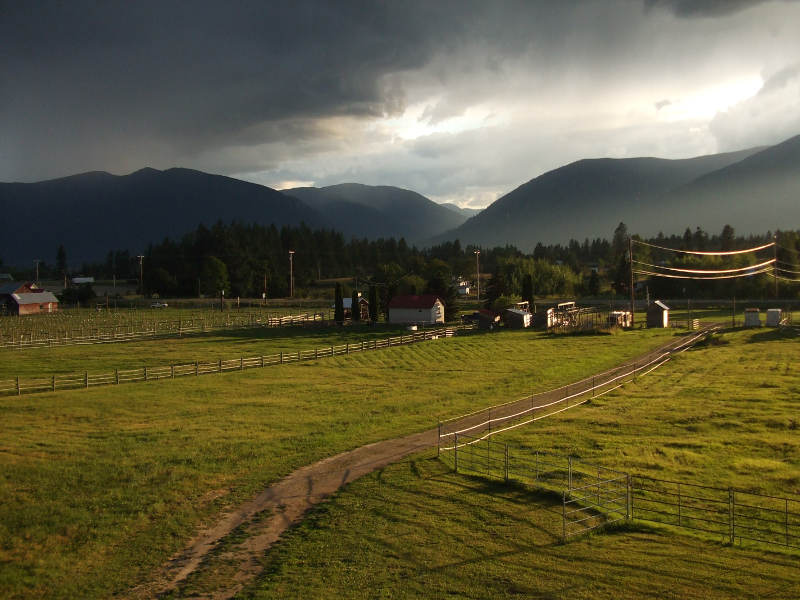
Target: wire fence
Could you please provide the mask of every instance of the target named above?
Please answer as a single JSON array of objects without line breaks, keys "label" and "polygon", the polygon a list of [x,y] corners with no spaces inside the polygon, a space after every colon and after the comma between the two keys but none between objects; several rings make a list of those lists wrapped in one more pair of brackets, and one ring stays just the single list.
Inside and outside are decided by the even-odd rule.
[{"label": "wire fence", "polygon": [[168,379],[250,369],[344,355],[399,346],[433,340],[453,337],[458,330],[470,329],[469,325],[420,331],[404,335],[304,350],[213,361],[198,361],[185,363],[126,369],[116,369],[112,372],[96,373],[85,372],[43,377],[0,379],[0,395],[17,395],[83,388]]},{"label": "wire fence", "polygon": [[88,320],[81,322],[72,318],[46,317],[34,325],[6,326],[0,329],[0,348],[12,348],[19,349],[112,343],[158,338],[177,337],[220,330],[307,325],[328,322],[329,314],[318,312],[279,316],[255,312],[237,312],[184,317],[175,319],[142,319],[116,323],[106,320],[95,324]]},{"label": "wire fence", "polygon": [[593,398],[601,396],[618,388],[628,381],[634,381],[637,377],[645,375],[667,362],[673,354],[683,352],[714,331],[716,327],[709,327],[695,334],[675,340],[628,363],[552,390],[533,394],[527,397],[442,421],[438,425],[438,446],[440,450],[452,450],[454,436],[464,434],[487,437],[528,424],[586,403]]},{"label": "wire fence", "polygon": [[440,453],[440,458],[456,472],[490,479],[494,479],[558,493],[561,498],[559,516],[561,525],[559,533],[563,540],[630,518],[629,499],[629,476],[625,473],[604,467],[590,464],[570,456],[564,456],[546,452],[516,448],[489,438],[480,438],[456,433],[452,451]]},{"label": "wire fence", "polygon": [[632,474],[588,463],[574,457],[516,447],[488,438],[455,433],[453,446],[440,453],[440,459],[458,473],[517,484],[558,493],[561,499],[560,534],[563,540],[618,522],[635,519],[702,532],[732,544],[747,542],[800,549],[800,498],[773,496],[735,489],[709,486]]}]

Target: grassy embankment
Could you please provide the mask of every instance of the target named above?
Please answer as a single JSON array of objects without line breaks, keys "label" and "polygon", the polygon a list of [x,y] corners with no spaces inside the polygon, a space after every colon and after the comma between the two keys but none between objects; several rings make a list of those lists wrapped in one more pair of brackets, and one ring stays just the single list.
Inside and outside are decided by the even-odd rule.
[{"label": "grassy embankment", "polygon": [[[354,482],[285,537],[265,558],[266,575],[242,597],[439,598],[527,597],[532,598],[798,598],[797,552],[726,546],[714,541],[636,522],[619,530],[559,544],[561,505],[550,495],[455,474],[435,458],[435,452],[417,456]],[[498,436],[501,442],[577,455],[588,462],[646,475],[782,495],[800,495],[800,430],[798,413],[800,341],[796,335],[764,330],[726,333],[700,348],[682,354],[654,372],[580,408]]]},{"label": "grassy embankment", "polygon": [[[0,399],[3,427],[0,442],[0,589],[3,597],[109,597],[147,579],[149,573],[183,545],[195,529],[297,467],[363,444],[433,427],[438,416],[450,416],[554,386],[607,367],[665,341],[672,332],[632,332],[613,335],[554,338],[528,331],[468,336],[314,362],[212,376]],[[141,361],[150,360],[166,342],[99,347],[103,355],[117,348]],[[64,362],[69,355],[79,362],[83,352],[94,352],[96,347],[63,349],[71,355],[41,354]],[[34,354],[19,352],[7,354],[15,372]],[[292,330],[292,345],[300,334]],[[289,342],[275,339],[276,347]]]}]

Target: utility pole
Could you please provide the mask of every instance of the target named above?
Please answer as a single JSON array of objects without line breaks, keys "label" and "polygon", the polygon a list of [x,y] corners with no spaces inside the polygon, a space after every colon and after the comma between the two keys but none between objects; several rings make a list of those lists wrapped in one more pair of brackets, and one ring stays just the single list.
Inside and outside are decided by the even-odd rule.
[{"label": "utility pole", "polygon": [[629,253],[630,275],[630,279],[629,283],[630,287],[630,300],[631,322],[631,328],[633,328],[635,320],[634,313],[635,306],[634,287],[633,261],[632,256],[632,239],[629,235]]},{"label": "utility pole", "polygon": [[40,259],[36,259],[34,260],[35,266],[35,282],[38,286],[39,280],[39,265],[41,261]]},{"label": "utility pole", "polygon": [[480,275],[479,262],[480,250],[475,250],[474,253],[476,257],[476,273],[477,291],[477,295],[478,303],[480,303]]},{"label": "utility pole", "polygon": [[140,274],[139,280],[140,294],[144,297],[143,278],[143,261],[144,255],[137,255],[139,262],[139,268]]},{"label": "utility pole", "polygon": [[295,254],[295,250],[289,250],[289,255],[290,277],[290,298],[293,298],[294,294],[294,290],[293,267],[293,255]]},{"label": "utility pole", "polygon": [[777,234],[773,234],[773,241],[774,259],[773,268],[774,290],[774,296],[776,300],[778,297],[778,290],[777,267]]}]

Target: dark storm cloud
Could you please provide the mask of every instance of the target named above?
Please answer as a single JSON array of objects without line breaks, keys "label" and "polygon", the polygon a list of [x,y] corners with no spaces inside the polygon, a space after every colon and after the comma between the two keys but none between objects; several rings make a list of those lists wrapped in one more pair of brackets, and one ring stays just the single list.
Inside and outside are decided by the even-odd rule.
[{"label": "dark storm cloud", "polygon": [[[575,143],[577,115],[590,104],[598,113],[581,117],[592,122],[619,105],[670,98],[677,104],[689,87],[740,65],[740,56],[730,57],[729,44],[715,53],[713,44],[727,29],[701,17],[735,18],[746,3],[615,0],[601,3],[459,0],[442,1],[252,2],[167,1],[105,2],[27,2],[0,0],[0,181],[41,179],[93,169],[128,172],[149,164],[160,168],[178,165],[244,176],[272,171],[318,181],[343,175],[356,180],[373,164],[399,178],[423,171],[428,182],[452,181],[446,172],[455,163],[432,164],[449,154],[466,163],[474,156],[488,163],[511,134],[519,136],[514,152],[523,152],[544,128],[551,133],[545,155],[577,159],[573,152],[596,152]],[[417,121],[431,128],[463,115],[483,101],[487,112],[526,118],[491,131],[392,146],[397,131],[381,130],[383,117],[403,115],[411,104],[421,105]],[[540,167],[525,163],[514,176],[495,166],[491,176],[515,183]],[[709,55],[715,60],[697,62],[696,57]],[[616,143],[607,147],[629,149],[628,145]],[[478,144],[473,150],[460,142]]]},{"label": "dark storm cloud", "polygon": [[715,17],[732,14],[768,1],[769,0],[645,0],[645,4],[648,9],[655,8],[667,9],[675,15],[682,18],[692,18]]}]

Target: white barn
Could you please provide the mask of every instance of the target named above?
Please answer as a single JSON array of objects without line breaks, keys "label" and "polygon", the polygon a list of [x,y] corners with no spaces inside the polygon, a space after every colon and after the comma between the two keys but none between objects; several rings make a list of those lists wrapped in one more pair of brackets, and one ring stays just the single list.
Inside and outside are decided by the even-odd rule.
[{"label": "white barn", "polygon": [[444,310],[444,303],[437,295],[405,295],[392,298],[388,305],[389,313],[389,322],[402,324],[411,323],[425,324],[444,323],[445,319]]}]

